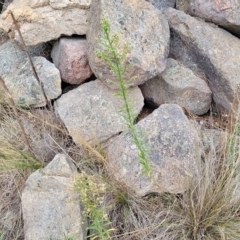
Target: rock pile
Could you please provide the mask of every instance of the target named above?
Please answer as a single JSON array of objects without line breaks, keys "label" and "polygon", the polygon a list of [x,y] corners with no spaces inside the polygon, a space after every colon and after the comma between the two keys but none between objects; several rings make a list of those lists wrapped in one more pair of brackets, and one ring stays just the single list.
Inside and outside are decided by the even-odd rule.
[{"label": "rock pile", "polygon": [[[109,171],[116,180],[120,180],[140,197],[153,192],[181,193],[188,188],[188,184],[195,172],[195,166],[200,159],[199,138],[195,128],[188,119],[182,108],[195,115],[207,114],[213,102],[222,112],[229,112],[235,99],[239,97],[240,85],[240,41],[239,4],[233,1],[208,1],[198,0],[188,1],[180,0],[176,1],[154,0],[91,0],[57,1],[37,0],[14,0],[0,16],[0,29],[11,38],[0,45],[0,75],[11,93],[16,104],[24,108],[45,106],[46,104],[39,86],[35,78],[26,54],[22,49],[21,39],[11,17],[10,11],[14,14],[25,42],[31,52],[34,65],[45,90],[48,100],[54,101],[54,112],[62,120],[76,144],[81,145],[80,136],[93,145],[97,142],[104,143],[109,162]],[[22,199],[26,239],[41,239],[49,228],[53,238],[60,237],[53,231],[61,233],[63,228],[67,228],[71,232],[81,215],[79,205],[74,205],[77,214],[76,219],[62,218],[72,214],[72,210],[65,201],[69,196],[65,191],[70,182],[71,176],[75,171],[65,157],[57,155],[51,164],[30,177],[26,184]],[[120,51],[127,44],[130,50],[126,57],[126,65],[130,67],[123,77],[129,85],[129,96],[132,100],[134,111],[139,114],[145,104],[157,109],[151,114],[136,124],[136,128],[143,132],[144,141],[149,147],[148,157],[153,169],[153,181],[143,174],[138,159],[138,150],[119,111],[124,102],[115,97],[116,85],[107,80],[118,81],[108,66],[96,53],[104,48],[98,40],[102,35],[100,22],[102,17],[107,18],[111,26],[110,35],[118,34]],[[53,45],[51,54],[53,63],[31,50],[32,46],[47,42]],[[7,97],[0,87],[0,102],[5,102]],[[65,168],[57,164],[65,159],[64,166],[68,165],[67,173],[62,172]],[[67,84],[72,90],[62,94],[62,87]],[[44,200],[40,205],[35,196],[41,192],[40,200]],[[51,202],[51,194],[55,194],[54,209]],[[56,221],[60,221],[62,225],[54,230]],[[84,236],[79,229],[77,240]],[[52,211],[62,211],[61,215],[54,215]],[[68,226],[61,221],[69,221]]]}]

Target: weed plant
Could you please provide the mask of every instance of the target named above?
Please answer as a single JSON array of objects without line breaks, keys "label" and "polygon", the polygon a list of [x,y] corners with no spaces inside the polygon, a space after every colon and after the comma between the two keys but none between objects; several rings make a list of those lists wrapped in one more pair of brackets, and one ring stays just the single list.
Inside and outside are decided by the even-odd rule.
[{"label": "weed plant", "polygon": [[110,222],[106,213],[106,207],[103,206],[104,200],[104,195],[107,191],[106,187],[106,183],[100,178],[93,175],[87,174],[83,170],[80,175],[76,177],[74,185],[75,190],[79,193],[81,202],[84,207],[83,213],[85,220],[89,219],[90,221],[89,227],[87,228],[92,233],[88,236],[92,239],[101,239],[103,240],[110,239],[110,232],[114,229],[110,229],[111,222]]},{"label": "weed plant", "polygon": [[131,105],[131,100],[128,96],[128,89],[130,85],[124,78],[125,73],[128,71],[131,66],[127,66],[126,59],[127,55],[129,52],[129,46],[125,44],[122,50],[119,45],[119,34],[110,35],[110,24],[106,18],[102,18],[101,22],[102,36],[99,40],[99,42],[104,49],[97,52],[97,56],[102,59],[106,62],[110,68],[112,73],[117,77],[118,81],[107,80],[109,81],[117,86],[119,90],[115,94],[115,96],[120,98],[124,102],[123,106],[120,110],[125,121],[129,129],[133,139],[139,151],[139,161],[143,168],[142,172],[147,175],[152,175],[151,166],[149,161],[147,157],[147,150],[141,137],[141,133],[136,130],[134,123],[137,116],[134,109]]}]

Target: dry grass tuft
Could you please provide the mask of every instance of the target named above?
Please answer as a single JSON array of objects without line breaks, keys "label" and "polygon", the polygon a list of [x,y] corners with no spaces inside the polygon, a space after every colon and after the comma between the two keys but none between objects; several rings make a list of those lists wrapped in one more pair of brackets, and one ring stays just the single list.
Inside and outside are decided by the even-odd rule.
[{"label": "dry grass tuft", "polygon": [[0,170],[0,228],[0,240],[24,240],[23,231],[23,224],[21,216],[21,207],[20,209],[21,202],[21,198],[20,198],[22,190],[26,180],[30,173],[30,171],[17,171],[19,170],[4,171]]}]

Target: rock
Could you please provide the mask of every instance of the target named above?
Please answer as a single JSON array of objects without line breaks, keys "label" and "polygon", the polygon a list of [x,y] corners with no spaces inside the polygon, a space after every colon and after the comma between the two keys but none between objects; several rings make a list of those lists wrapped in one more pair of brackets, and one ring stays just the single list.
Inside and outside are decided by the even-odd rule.
[{"label": "rock", "polygon": [[24,40],[27,45],[34,45],[52,40],[57,39],[62,35],[66,35],[69,36],[75,34],[82,35],[86,34],[87,25],[87,21],[91,0],[76,0],[72,1],[66,0],[62,1],[56,0],[47,1],[49,0],[14,0],[2,15],[0,21],[0,27],[13,38],[18,41],[21,41],[14,25],[9,11],[12,11],[17,21]]},{"label": "rock", "polygon": [[168,19],[171,31],[171,39],[170,56],[183,62],[188,67],[208,81],[211,90],[213,94],[213,98],[215,102],[221,110],[228,111],[230,110],[235,97],[238,97],[240,80],[240,40],[226,31],[217,27],[190,16],[181,11],[169,8],[164,11]]},{"label": "rock", "polygon": [[199,143],[197,132],[192,126],[180,107],[174,104],[165,104],[156,109],[151,115],[140,121],[135,128],[143,134],[143,141],[145,145],[149,150],[147,154],[149,161],[152,166],[153,180],[142,173],[142,167],[139,162],[138,155],[138,150],[129,132],[123,133],[112,140],[106,148],[109,163],[108,170],[115,179],[120,181],[136,193],[137,196],[144,196],[150,193],[160,193],[164,192],[175,193],[181,193],[187,189],[192,176],[194,176],[196,163],[199,159],[198,149]]},{"label": "rock", "polygon": [[[12,96],[16,104],[22,107],[34,107],[45,106],[46,102],[42,93],[41,88],[38,83],[36,78],[35,78],[30,64],[26,54],[20,47],[20,46],[13,41],[9,40],[0,46],[0,76],[4,81]],[[44,89],[48,99],[54,99],[58,97],[61,93],[61,81],[60,74],[57,68],[53,64],[42,57],[33,57],[32,59],[38,75],[40,80],[44,85]]]},{"label": "rock", "polygon": [[53,61],[55,65],[59,70],[63,81],[72,84],[80,84],[91,76],[92,72],[88,63],[87,52],[87,43],[85,39],[77,38],[62,38],[54,44],[53,49],[51,54]]},{"label": "rock", "polygon": [[159,74],[165,69],[169,46],[169,28],[165,17],[155,8],[144,0],[125,0],[121,1],[103,0],[97,0],[92,2],[90,10],[89,28],[87,34],[89,63],[93,72],[97,78],[104,81],[110,87],[116,89],[116,85],[112,83],[106,82],[107,78],[113,81],[117,81],[115,75],[110,70],[106,62],[97,57],[97,51],[102,51],[103,49],[98,40],[101,36],[101,31],[100,20],[103,15],[109,22],[111,26],[110,34],[119,33],[119,51],[126,44],[129,46],[130,50],[126,60],[126,65],[131,64],[132,67],[128,70],[124,77],[132,87],[143,83],[149,79],[154,77]]},{"label": "rock", "polygon": [[[114,96],[115,91],[108,89],[100,80],[96,80],[84,84],[75,89],[64,94],[54,103],[55,111],[60,118],[61,118],[68,130],[75,143],[81,145],[81,137],[93,144],[100,143],[105,141],[122,131],[127,130],[127,126],[119,109],[123,106],[123,102],[118,98]],[[129,97],[132,101],[132,106],[137,114],[140,112],[143,106],[143,97],[139,88],[131,88],[129,91]]]},{"label": "rock", "polygon": [[174,8],[176,4],[176,0],[145,0],[150,3],[155,7],[160,10],[164,9],[165,8],[170,7]]},{"label": "rock", "polygon": [[145,100],[156,107],[164,103],[175,103],[180,105],[188,110],[194,114],[201,115],[207,112],[210,108],[212,97],[211,92],[206,82],[202,79],[198,77],[189,69],[184,66],[173,59],[168,59],[167,67],[161,75],[150,80],[145,83],[140,87],[144,96]]},{"label": "rock", "polygon": [[221,26],[239,37],[240,37],[240,17],[239,19],[240,11],[240,2],[238,1],[216,1],[194,0],[188,1],[184,0],[178,0],[177,8],[193,16],[201,17],[202,18],[208,21],[216,24]]},{"label": "rock", "polygon": [[62,239],[66,236],[73,236],[79,240],[84,239],[85,232],[81,227],[82,217],[79,196],[72,189],[74,175],[78,173],[76,168],[66,155],[62,154],[57,154],[52,161],[43,169],[38,170],[30,175],[27,181],[24,189],[22,193],[22,209],[24,225],[25,240],[29,240],[58,239]]}]

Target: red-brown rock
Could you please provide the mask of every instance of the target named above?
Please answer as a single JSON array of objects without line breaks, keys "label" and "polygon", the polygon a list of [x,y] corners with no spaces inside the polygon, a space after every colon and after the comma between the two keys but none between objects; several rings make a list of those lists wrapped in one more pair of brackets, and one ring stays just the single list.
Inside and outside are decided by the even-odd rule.
[{"label": "red-brown rock", "polygon": [[56,42],[54,46],[51,54],[53,61],[55,65],[59,70],[63,81],[72,84],[79,84],[83,82],[91,76],[92,72],[88,63],[87,52],[87,44],[85,39],[77,38],[62,38],[57,42]]}]

